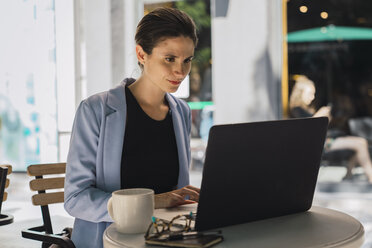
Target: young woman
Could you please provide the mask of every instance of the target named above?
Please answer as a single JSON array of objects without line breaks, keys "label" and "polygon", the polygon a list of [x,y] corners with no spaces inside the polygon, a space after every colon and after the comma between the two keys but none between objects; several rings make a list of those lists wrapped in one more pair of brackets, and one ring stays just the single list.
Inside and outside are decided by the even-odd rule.
[{"label": "young woman", "polygon": [[[297,118],[306,117],[313,117],[326,116],[330,119],[332,119],[331,111],[331,107],[327,106],[323,106],[318,111],[310,106],[315,97],[316,88],[315,87],[314,82],[305,76],[299,76],[292,90],[290,98],[290,109],[291,117]],[[365,138],[354,136],[342,136],[337,138],[327,137],[325,145],[325,150],[331,150],[350,149],[355,151],[355,156],[347,169],[346,179],[352,176],[352,170],[357,163],[363,168],[369,183],[372,183],[372,163],[368,147],[368,142]]]},{"label": "young woman", "polygon": [[155,208],[171,207],[198,201],[199,189],[189,185],[190,143],[191,115],[187,104],[169,94],[176,91],[189,72],[197,40],[195,24],[189,16],[181,11],[169,8],[159,8],[144,16],[138,25],[135,38],[137,59],[143,74],[137,79],[126,78],[120,86],[105,92],[94,95],[81,102],[77,110],[73,127],[67,163],[65,187],[65,210],[75,218],[72,239],[76,247],[102,247],[102,236],[104,231],[112,222],[107,210],[107,202],[112,192],[119,189],[139,187],[152,188],[155,192]]}]

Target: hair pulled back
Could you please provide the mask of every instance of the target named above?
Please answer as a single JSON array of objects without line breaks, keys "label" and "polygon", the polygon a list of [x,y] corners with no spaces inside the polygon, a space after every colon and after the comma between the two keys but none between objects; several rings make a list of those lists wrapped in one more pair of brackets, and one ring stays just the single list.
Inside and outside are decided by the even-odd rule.
[{"label": "hair pulled back", "polygon": [[158,43],[167,38],[183,36],[188,37],[192,40],[196,47],[198,40],[196,31],[196,27],[194,21],[184,12],[180,10],[173,8],[168,8],[160,7],[152,11],[143,17],[137,26],[135,38],[136,44],[141,46],[146,53],[150,55],[153,49]]}]

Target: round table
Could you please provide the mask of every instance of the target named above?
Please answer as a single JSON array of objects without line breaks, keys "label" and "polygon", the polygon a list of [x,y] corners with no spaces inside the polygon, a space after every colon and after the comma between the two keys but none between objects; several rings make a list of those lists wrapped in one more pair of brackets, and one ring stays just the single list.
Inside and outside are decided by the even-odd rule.
[{"label": "round table", "polygon": [[[330,247],[337,247],[352,248],[361,247],[364,241],[364,229],[361,223],[354,218],[344,213],[326,208],[313,206],[309,211],[285,216],[220,228],[224,237],[224,241],[214,246],[216,248],[232,247],[279,248]],[[144,234],[123,234],[116,231],[115,222],[105,230],[103,237],[104,248],[133,247],[146,248],[153,247],[160,247],[146,245],[144,241]],[[159,212],[155,211],[154,215],[158,217],[171,214],[161,211]],[[178,211],[170,211],[172,216],[176,215]]]}]

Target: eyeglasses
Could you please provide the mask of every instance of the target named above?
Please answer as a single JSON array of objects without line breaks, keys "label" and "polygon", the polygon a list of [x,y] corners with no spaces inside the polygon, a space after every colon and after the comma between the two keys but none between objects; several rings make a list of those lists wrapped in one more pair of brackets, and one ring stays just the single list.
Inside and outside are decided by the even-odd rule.
[{"label": "eyeglasses", "polygon": [[145,235],[145,240],[156,238],[161,240],[169,239],[170,236],[180,234],[178,233],[188,232],[192,230],[192,224],[196,217],[196,213],[190,212],[189,214],[183,215],[177,215],[170,221],[165,220],[154,217],[152,217],[152,221]]}]

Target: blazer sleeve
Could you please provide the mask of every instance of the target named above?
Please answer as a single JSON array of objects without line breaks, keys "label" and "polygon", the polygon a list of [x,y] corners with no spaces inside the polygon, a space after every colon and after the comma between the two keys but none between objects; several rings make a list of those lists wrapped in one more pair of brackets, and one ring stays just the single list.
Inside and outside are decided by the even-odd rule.
[{"label": "blazer sleeve", "polygon": [[190,144],[191,140],[191,136],[192,120],[191,110],[189,106],[187,104],[187,113],[188,113],[186,121],[188,125],[187,128],[187,154],[189,162],[188,165],[190,168],[191,160],[191,148]]},{"label": "blazer sleeve", "polygon": [[77,218],[92,222],[113,222],[107,211],[107,200],[111,197],[111,193],[101,190],[96,187],[96,160],[98,145],[100,130],[100,121],[99,119],[87,101],[83,101],[78,107],[73,125],[66,168],[64,204],[65,210],[71,215]]}]

